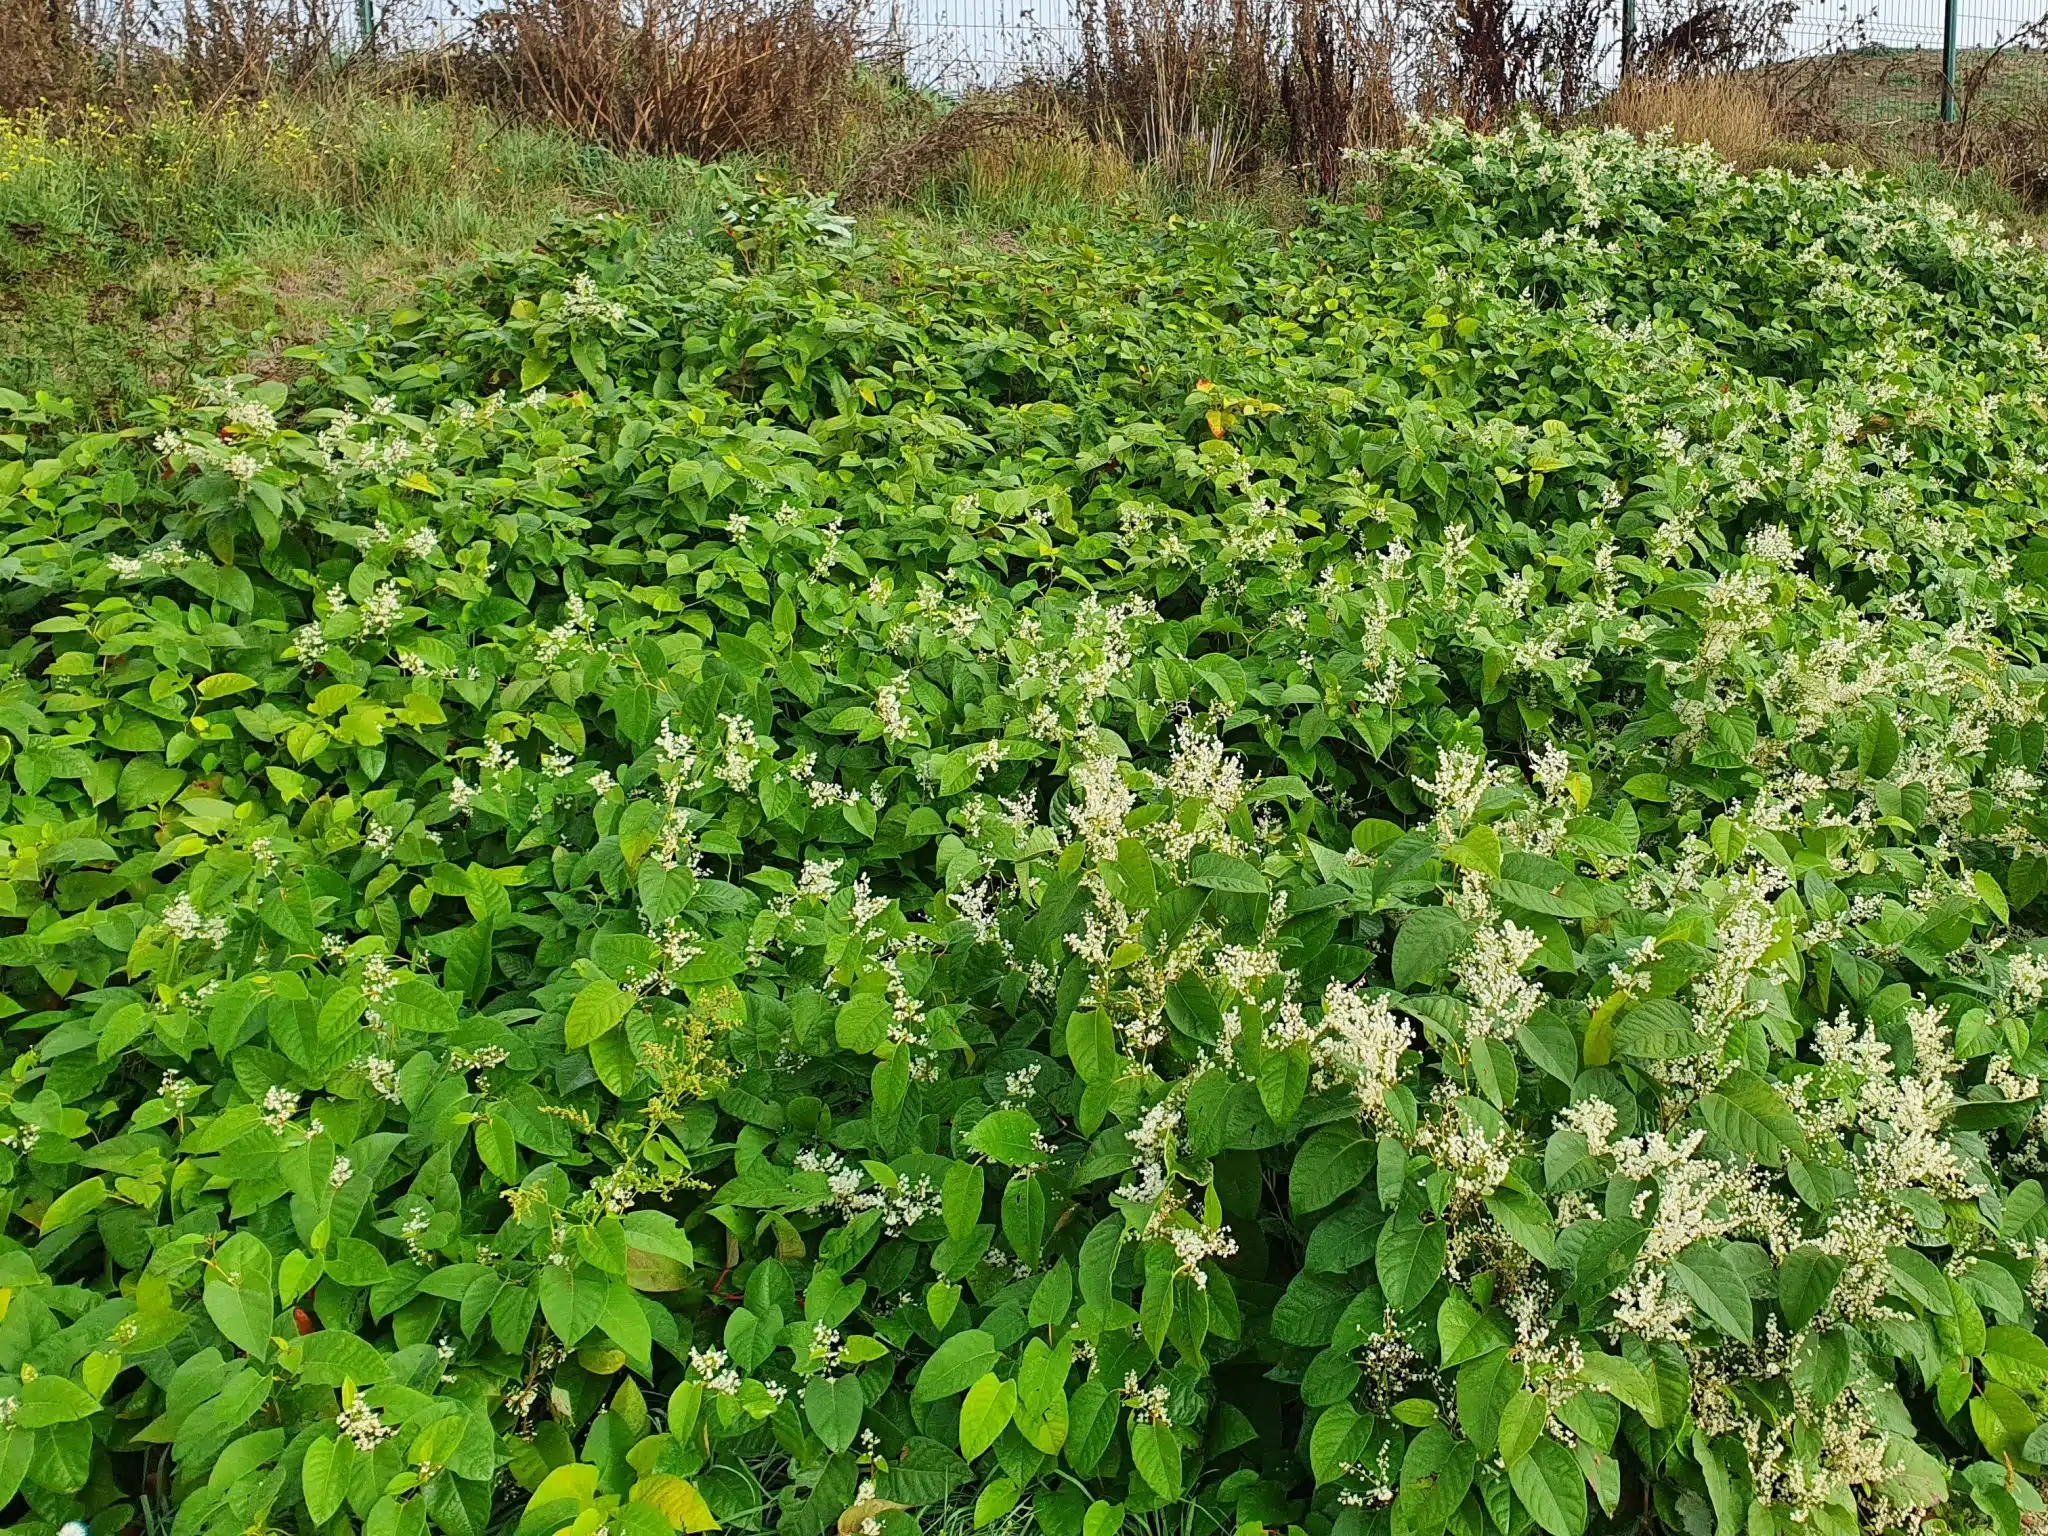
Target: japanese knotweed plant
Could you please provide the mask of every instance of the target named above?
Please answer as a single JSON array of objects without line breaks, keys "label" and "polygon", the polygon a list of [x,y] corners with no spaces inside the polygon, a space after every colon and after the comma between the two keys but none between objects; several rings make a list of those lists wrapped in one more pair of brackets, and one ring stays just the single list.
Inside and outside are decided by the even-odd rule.
[{"label": "japanese knotweed plant", "polygon": [[655,1536],[712,1529],[899,1536],[948,1518],[1110,1536],[1129,1518],[1334,1536],[1576,1536],[1592,1526],[1754,1536],[1944,1527],[2019,1535],[2048,1462],[2045,733],[2048,260],[1976,222],[1848,175],[1738,177],[1701,152],[1614,136],[1434,129],[1292,235],[1130,218],[1000,251],[845,223],[821,201],[752,199],[707,243],[603,217],[465,268],[395,316],[300,352],[301,378],[201,380],[110,434],[71,431],[62,401],[0,395],[0,1496],[16,1529],[349,1536]]}]

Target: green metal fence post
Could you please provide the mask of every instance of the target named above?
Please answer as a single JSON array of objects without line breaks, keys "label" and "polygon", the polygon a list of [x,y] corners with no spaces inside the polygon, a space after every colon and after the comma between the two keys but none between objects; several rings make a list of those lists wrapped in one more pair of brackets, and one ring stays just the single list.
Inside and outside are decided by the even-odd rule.
[{"label": "green metal fence post", "polygon": [[375,27],[374,0],[357,0],[357,15],[361,47],[367,50],[373,46]]},{"label": "green metal fence post", "polygon": [[1956,96],[1957,62],[1960,0],[1944,0],[1944,25],[1942,98],[1940,115],[1942,123],[1955,123],[1958,119],[1958,106]]},{"label": "green metal fence post", "polygon": [[[1635,63],[1637,20],[1636,0],[1622,0],[1621,21],[1621,75],[1624,80],[1632,73]],[[1952,7],[1956,0],[1947,0]]]}]

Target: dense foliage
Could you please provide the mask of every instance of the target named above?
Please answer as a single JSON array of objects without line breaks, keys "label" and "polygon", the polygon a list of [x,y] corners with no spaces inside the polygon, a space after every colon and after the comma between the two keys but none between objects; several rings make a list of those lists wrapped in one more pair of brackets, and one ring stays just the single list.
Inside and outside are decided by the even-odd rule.
[{"label": "dense foliage", "polygon": [[1411,1536],[1654,1525],[1699,1535],[1983,1525],[2016,1536],[2048,1454],[2048,1167],[2043,727],[2048,260],[1969,221],[1842,177],[1738,179],[1698,153],[1608,136],[1434,132],[1292,234],[1130,219],[1077,241],[960,249],[845,225],[822,203],[761,196],[701,243],[602,218],[469,268],[389,323],[308,352],[299,383],[227,379],[116,434],[76,434],[50,399],[0,405],[0,800],[7,1062],[0,1098],[0,1484],[22,1529],[621,1536],[708,1529],[901,1534],[955,1509],[1064,1536],[1111,1536],[1125,1518]]}]

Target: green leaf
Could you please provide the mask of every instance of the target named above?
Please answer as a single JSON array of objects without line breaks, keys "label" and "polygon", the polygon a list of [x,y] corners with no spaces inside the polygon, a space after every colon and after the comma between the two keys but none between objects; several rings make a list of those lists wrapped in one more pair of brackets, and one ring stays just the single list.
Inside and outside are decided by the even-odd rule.
[{"label": "green leaf", "polygon": [[980,1530],[1011,1512],[1020,1501],[1021,1492],[1016,1482],[1007,1476],[998,1476],[986,1484],[977,1495],[974,1508],[973,1528]]},{"label": "green leaf", "polygon": [[998,1109],[980,1120],[964,1139],[969,1147],[994,1161],[1015,1167],[1045,1162],[1047,1154],[1039,1145],[1040,1127],[1030,1113],[1021,1109]]},{"label": "green leaf", "polygon": [[50,1203],[42,1215],[38,1228],[45,1233],[49,1233],[90,1214],[104,1204],[109,1194],[104,1178],[93,1176],[78,1182]]},{"label": "green leaf", "polygon": [[616,1027],[632,1009],[637,999],[634,995],[610,981],[591,981],[582,988],[571,1003],[565,1023],[565,1044],[572,1049],[586,1046]]},{"label": "green leaf", "polygon": [[1439,972],[1450,959],[1470,945],[1471,927],[1446,907],[1423,907],[1409,913],[1397,933],[1392,951],[1392,971],[1395,986],[1404,991],[1410,990],[1419,982]]},{"label": "green leaf", "polygon": [[1616,1021],[1614,1032],[1614,1049],[1621,1054],[1643,1060],[1659,1061],[1686,1058],[1703,1052],[1707,1043],[1695,1028],[1691,1012],[1671,999],[1650,999],[1631,1009]]},{"label": "green leaf", "polygon": [[1126,1507],[1122,1504],[1099,1499],[1091,1502],[1083,1517],[1080,1536],[1121,1536],[1126,1520]]},{"label": "green leaf", "polygon": [[957,1160],[948,1169],[942,1186],[942,1212],[949,1236],[956,1242],[965,1242],[980,1223],[985,1194],[985,1174],[982,1165]]},{"label": "green leaf", "polygon": [[1781,1309],[1792,1332],[1801,1331],[1818,1315],[1831,1296],[1846,1266],[1842,1258],[1811,1245],[1800,1245],[1787,1253],[1779,1268],[1778,1292]]},{"label": "green leaf", "polygon": [[838,1009],[835,1022],[835,1039],[841,1048],[863,1055],[873,1053],[884,1043],[892,1017],[886,996],[876,993],[862,993],[851,998]]},{"label": "green leaf", "polygon": [[913,1401],[926,1402],[964,1392],[992,1369],[999,1356],[993,1336],[979,1329],[968,1329],[943,1341],[922,1368],[913,1390]]},{"label": "green leaf", "polygon": [[1436,1536],[1444,1530],[1471,1487],[1477,1460],[1471,1445],[1455,1439],[1443,1425],[1431,1423],[1410,1442],[1402,1463],[1390,1528],[1399,1536]]},{"label": "green leaf", "polygon": [[1169,1503],[1179,1498],[1184,1490],[1181,1449],[1170,1425],[1133,1420],[1129,1427],[1128,1436],[1133,1466],[1146,1483],[1160,1499]]},{"label": "green leaf", "polygon": [[[97,1397],[66,1377],[45,1373],[21,1385],[17,1408],[13,1421],[20,1429],[41,1429],[73,1423],[87,1418],[101,1408]],[[250,1376],[246,1378],[261,1386],[263,1378]]]},{"label": "green leaf", "polygon": [[301,1465],[302,1490],[310,1517],[316,1525],[323,1524],[339,1511],[345,1499],[355,1468],[355,1449],[353,1443],[341,1436],[318,1439],[308,1447]]},{"label": "green leaf", "polygon": [[1509,1479],[1515,1495],[1538,1526],[1550,1536],[1581,1536],[1588,1523],[1587,1489],[1585,1479],[1569,1449],[1545,1435],[1534,1444],[1527,1455],[1509,1464]]},{"label": "green leaf", "polygon": [[1308,1047],[1304,1044],[1296,1044],[1284,1050],[1268,1052],[1258,1066],[1257,1087],[1261,1103],[1275,1124],[1285,1125],[1291,1122],[1305,1096],[1310,1074]]},{"label": "green leaf", "polygon": [[1217,852],[1204,852],[1195,855],[1189,864],[1189,880],[1192,885],[1222,892],[1249,894],[1263,894],[1269,890],[1269,884],[1265,877],[1255,866],[1233,855]]},{"label": "green leaf", "polygon": [[1777,1166],[1787,1147],[1807,1155],[1807,1140],[1796,1116],[1771,1085],[1746,1068],[1737,1068],[1726,1076],[1716,1090],[1703,1096],[1699,1109],[1713,1134],[1728,1146],[1767,1166]]},{"label": "green leaf", "polygon": [[804,1386],[803,1403],[806,1421],[833,1453],[846,1451],[858,1435],[866,1408],[866,1399],[858,1377],[850,1373],[837,1376],[820,1375],[812,1377]]},{"label": "green leaf", "polygon": [[1880,707],[1873,710],[1864,723],[1859,741],[1857,764],[1859,773],[1867,780],[1882,780],[1890,774],[1901,753],[1902,739],[1897,723],[1891,714]]},{"label": "green leaf", "polygon": [[1086,1083],[1105,1082],[1118,1071],[1118,1055],[1113,1028],[1107,1016],[1097,1011],[1077,1009],[1069,1018],[1066,1030],[1066,1047],[1076,1073]]},{"label": "green leaf", "polygon": [[[598,1320],[598,1328],[627,1355],[628,1360],[644,1368],[650,1367],[651,1328],[638,1296],[628,1279],[613,1278],[606,1287]],[[541,1303],[546,1307],[545,1284]]]},{"label": "green leaf", "polygon": [[1478,1312],[1462,1292],[1452,1286],[1439,1307],[1436,1323],[1441,1367],[1449,1369],[1506,1345],[1507,1340],[1498,1328]]},{"label": "green leaf", "polygon": [[11,1503],[28,1472],[34,1455],[36,1436],[30,1429],[17,1427],[6,1431],[0,1431],[0,1499]]},{"label": "green leaf", "polygon": [[204,1308],[224,1336],[255,1360],[265,1360],[269,1357],[272,1334],[274,1266],[271,1254],[259,1239],[246,1232],[236,1234],[220,1247],[209,1267],[203,1291]]},{"label": "green leaf", "polygon": [[1041,1179],[1035,1175],[1014,1177],[1004,1189],[1001,1205],[1003,1235],[1014,1253],[1028,1265],[1036,1266],[1044,1239],[1050,1208]]},{"label": "green leaf", "polygon": [[1332,1124],[1314,1132],[1295,1155],[1290,1172],[1289,1188],[1290,1202],[1297,1215],[1321,1210],[1361,1184],[1374,1166],[1377,1155],[1377,1141],[1368,1141],[1355,1124]]},{"label": "green leaf", "polygon": [[1015,1382],[999,1380],[992,1372],[982,1375],[969,1389],[960,1410],[959,1433],[961,1454],[971,1462],[988,1449],[1011,1422],[1018,1400]]},{"label": "green leaf", "polygon": [[2010,923],[2010,909],[2004,892],[1993,875],[1987,871],[1979,869],[1972,872],[1971,879],[1979,898],[2001,923]]},{"label": "green leaf", "polygon": [[607,358],[602,344],[593,337],[577,336],[572,341],[570,347],[571,358],[587,383],[601,391],[609,388],[609,380],[605,372]]},{"label": "green leaf", "polygon": [[610,1279],[595,1271],[582,1266],[550,1264],[543,1266],[538,1286],[540,1309],[549,1327],[564,1346],[573,1347],[595,1328],[605,1312],[610,1290]]},{"label": "green leaf", "polygon": [[1447,1237],[1442,1222],[1423,1222],[1402,1210],[1384,1225],[1376,1247],[1376,1271],[1388,1304],[1401,1314],[1412,1310],[1425,1300],[1443,1273],[1447,1257]]},{"label": "green leaf", "polygon": [[496,1118],[484,1118],[473,1122],[473,1134],[480,1160],[489,1171],[506,1185],[517,1185],[519,1178],[519,1162],[515,1135],[508,1121]]},{"label": "green leaf", "polygon": [[1693,1305],[1722,1332],[1745,1344],[1754,1344],[1753,1303],[1742,1277],[1717,1250],[1704,1243],[1696,1243],[1672,1262],[1672,1275]]},{"label": "green leaf", "polygon": [[1890,1278],[1894,1289],[1916,1302],[1929,1314],[1946,1317],[1954,1314],[1954,1299],[1944,1272],[1928,1258],[1914,1249],[1901,1244],[1888,1249]]},{"label": "green leaf", "polygon": [[1364,1418],[1346,1403],[1338,1403],[1324,1410],[1317,1418],[1310,1435],[1310,1457],[1311,1469],[1318,1485],[1333,1483],[1344,1475],[1342,1470],[1345,1464],[1356,1460],[1371,1430],[1371,1420]]},{"label": "green leaf", "polygon": [[452,1413],[431,1421],[414,1436],[406,1458],[409,1465],[444,1469],[460,1448],[469,1429],[470,1418],[464,1413]]}]

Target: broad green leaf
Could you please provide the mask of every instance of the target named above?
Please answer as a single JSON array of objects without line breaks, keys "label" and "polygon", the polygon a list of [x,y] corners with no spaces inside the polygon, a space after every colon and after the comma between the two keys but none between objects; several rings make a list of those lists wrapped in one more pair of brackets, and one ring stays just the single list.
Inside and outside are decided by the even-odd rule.
[{"label": "broad green leaf", "polygon": [[960,1409],[960,1450],[965,1459],[972,1461],[989,1448],[1012,1419],[1017,1404],[1017,1390],[1015,1382],[999,1380],[992,1372],[981,1376],[969,1389]]},{"label": "broad green leaf", "polygon": [[1138,1474],[1160,1499],[1170,1502],[1180,1497],[1184,1488],[1181,1449],[1169,1425],[1144,1421],[1134,1421],[1129,1425],[1128,1437],[1133,1466]]},{"label": "broad green leaf", "polygon": [[1581,1536],[1588,1522],[1586,1481],[1569,1449],[1546,1435],[1534,1444],[1527,1455],[1509,1464],[1509,1478],[1516,1498],[1534,1521],[1549,1536]]},{"label": "broad green leaf", "polygon": [[858,1435],[866,1408],[866,1399],[858,1377],[851,1374],[834,1376],[821,1374],[810,1379],[803,1389],[803,1406],[806,1420],[828,1449],[836,1453],[846,1450]]},{"label": "broad green leaf", "polygon": [[1392,972],[1395,986],[1406,991],[1428,977],[1441,971],[1451,958],[1464,950],[1471,941],[1471,928],[1446,907],[1422,907],[1408,914],[1397,932],[1393,947]]},{"label": "broad green leaf", "polygon": [[1778,1279],[1779,1302],[1789,1327],[1794,1333],[1804,1329],[1820,1312],[1827,1303],[1846,1266],[1842,1258],[1811,1245],[1802,1245],[1789,1251],[1780,1263]]},{"label": "broad green leaf", "polygon": [[255,1360],[265,1360],[270,1355],[273,1313],[274,1261],[261,1240],[246,1232],[237,1234],[222,1245],[209,1266],[203,1288],[205,1310],[225,1337]]},{"label": "broad green leaf", "polygon": [[619,1025],[635,1005],[634,995],[610,981],[591,981],[582,988],[571,1003],[565,1024],[565,1043],[572,1049],[588,1045]]},{"label": "broad green leaf", "polygon": [[988,1333],[978,1329],[967,1329],[944,1340],[922,1367],[913,1391],[914,1401],[924,1402],[964,1392],[992,1369],[998,1357],[995,1341]]},{"label": "broad green leaf", "polygon": [[1447,1240],[1442,1222],[1423,1222],[1403,1211],[1392,1217],[1381,1231],[1376,1250],[1376,1271],[1388,1304],[1398,1312],[1412,1311],[1428,1296],[1444,1270],[1447,1254]]},{"label": "broad green leaf", "polygon": [[1367,1140],[1355,1126],[1329,1125],[1316,1130],[1295,1154],[1289,1177],[1290,1203],[1298,1214],[1325,1208],[1362,1183],[1377,1160],[1377,1142]]},{"label": "broad green leaf", "polygon": [[605,1312],[610,1290],[610,1280],[592,1269],[572,1264],[543,1265],[538,1284],[540,1309],[549,1327],[564,1346],[574,1346],[595,1328]]}]

